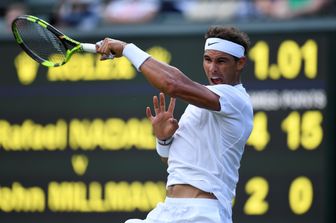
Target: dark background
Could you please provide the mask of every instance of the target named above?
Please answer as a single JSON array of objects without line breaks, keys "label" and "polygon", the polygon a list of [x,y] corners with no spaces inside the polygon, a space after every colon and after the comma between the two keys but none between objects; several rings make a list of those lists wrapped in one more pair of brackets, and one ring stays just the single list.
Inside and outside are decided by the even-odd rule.
[{"label": "dark background", "polygon": [[[297,77],[291,80],[285,78],[258,80],[254,73],[254,63],[251,59],[242,76],[242,80],[248,92],[256,92],[268,90],[309,90],[314,89],[326,91],[327,103],[325,108],[296,109],[301,115],[310,110],[319,110],[323,116],[322,126],[323,130],[323,141],[315,150],[306,150],[301,146],[295,151],[289,150],[286,141],[287,134],[281,130],[281,123],[293,110],[287,108],[270,111],[260,109],[253,112],[265,112],[267,116],[270,140],[264,150],[258,152],[251,146],[247,146],[241,163],[240,176],[233,212],[234,221],[247,223],[262,222],[312,223],[321,222],[333,222],[334,158],[334,142],[331,138],[334,132],[334,92],[333,88],[334,76],[332,53],[335,49],[335,30],[326,28],[317,30],[314,26],[292,31],[285,23],[268,29],[240,27],[249,34],[253,46],[259,41],[266,41],[270,49],[270,64],[277,64],[278,47],[286,40],[294,40],[300,47],[309,39],[313,39],[318,45],[318,71],[315,79],[307,79],[302,68]],[[14,59],[21,51],[9,34],[0,39],[0,59],[1,63],[0,88],[0,120],[5,120],[12,124],[20,125],[28,118],[41,125],[54,124],[61,118],[69,125],[71,120],[120,118],[126,121],[132,118],[145,119],[145,107],[151,104],[152,96],[159,93],[147,83],[139,72],[132,80],[50,81],[47,77],[48,69],[40,66],[36,78],[32,83],[25,85],[20,82],[14,64]],[[150,181],[157,182],[166,180],[165,167],[160,161],[154,150],[136,148],[116,150],[104,150],[98,147],[91,151],[74,150],[69,147],[62,151],[5,151],[0,143],[0,188],[11,187],[14,181],[25,187],[37,186],[43,189],[47,195],[48,184],[52,181],[60,182],[65,181],[90,183],[96,181],[103,185],[109,181],[119,182]],[[146,50],[154,46],[162,47],[172,54],[170,64],[179,68],[193,80],[206,84],[202,68],[203,34],[207,28],[202,26],[194,27],[188,26],[169,32],[158,27],[150,27],[146,30],[122,29],[113,31],[114,37],[133,43]],[[47,223],[60,222],[122,222],[129,218],[144,218],[148,212],[137,211],[131,212],[86,213],[74,212],[53,212],[48,209],[48,201],[44,212],[4,212],[0,207],[0,222],[43,222]],[[294,214],[289,205],[289,189],[292,182],[301,175],[307,177],[313,185],[313,199],[311,207],[302,215]],[[245,188],[248,182],[256,177],[262,177],[267,182],[268,188],[266,195],[262,200],[268,203],[268,210],[260,215],[251,215],[244,212],[244,207],[253,194],[248,193]],[[84,154],[90,161],[84,176],[79,176],[72,170],[71,157],[75,154]],[[86,33],[82,35],[67,30],[66,33],[82,42],[95,42],[105,37],[112,35],[110,30],[102,30],[93,34]],[[183,114],[186,103],[178,100],[175,112],[177,119]],[[260,184],[257,184],[256,193],[260,190]]]}]

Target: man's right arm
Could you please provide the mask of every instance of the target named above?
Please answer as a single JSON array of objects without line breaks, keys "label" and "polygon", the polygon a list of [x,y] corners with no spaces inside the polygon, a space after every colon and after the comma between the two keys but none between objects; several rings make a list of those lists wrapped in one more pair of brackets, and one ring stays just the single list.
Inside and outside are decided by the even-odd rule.
[{"label": "man's right arm", "polygon": [[[220,110],[219,96],[212,92],[204,86],[188,78],[185,74],[175,67],[169,65],[161,62],[153,58],[145,56],[145,52],[140,49],[133,44],[128,44],[124,42],[117,40],[105,38],[100,46],[97,46],[97,52],[107,55],[111,53],[118,57],[125,56],[140,70],[151,85],[172,97],[177,97],[187,102],[196,106],[216,111]],[[140,60],[142,56],[143,60]]]},{"label": "man's right arm", "polygon": [[199,107],[206,108],[212,110],[220,110],[219,100],[219,96],[212,92],[204,86],[198,83],[193,81],[177,68],[161,62],[153,58],[148,58],[140,67],[141,71],[150,84],[158,89],[163,92],[174,98],[179,98],[189,103]]}]

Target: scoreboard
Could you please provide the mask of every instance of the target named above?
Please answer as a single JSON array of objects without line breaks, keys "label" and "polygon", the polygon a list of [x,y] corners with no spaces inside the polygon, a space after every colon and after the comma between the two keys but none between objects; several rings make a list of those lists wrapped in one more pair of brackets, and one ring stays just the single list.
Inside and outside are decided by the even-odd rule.
[{"label": "scoreboard", "polygon": [[241,221],[238,213],[242,214],[245,222],[328,222],[326,214],[329,207],[328,198],[331,173],[331,154],[332,144],[328,144],[328,119],[330,102],[328,92],[328,84],[330,72],[329,67],[329,50],[332,45],[328,35],[305,33],[272,33],[252,36],[253,44],[249,53],[250,69],[243,80],[251,96],[254,108],[254,129],[248,141],[241,168],[241,179],[237,192],[237,196],[241,195],[245,199],[237,200],[236,214],[236,223]]},{"label": "scoreboard", "polygon": [[[161,162],[155,151],[155,140],[150,122],[146,119],[145,107],[151,104],[152,96],[160,93],[148,84],[125,57],[107,61],[99,61],[99,56],[90,54],[77,54],[64,66],[56,68],[41,67],[20,50],[11,36],[5,36],[0,39],[1,48],[0,103],[0,222],[13,223],[43,222],[47,223],[62,222],[82,223],[97,222],[123,222],[129,218],[142,218],[161,201],[165,198],[166,167]],[[233,205],[233,222],[257,223],[298,222],[304,223],[332,222],[332,209],[334,205],[334,142],[332,138],[334,131],[334,83],[332,54],[335,49],[336,28],[328,28],[317,30],[313,27],[295,30],[274,24],[274,28],[266,32],[242,26],[242,30],[248,33],[252,42],[248,57],[249,61],[242,77],[242,82],[250,94],[254,109],[254,127],[241,162],[240,177]],[[117,27],[114,31],[122,39],[136,44],[157,59],[177,67],[193,80],[206,84],[206,79],[202,69],[203,35],[207,27],[201,26],[197,28],[186,27],[172,31],[163,31],[159,27],[137,32]],[[95,42],[111,34],[105,30],[92,34],[81,35],[80,41]],[[175,112],[178,119],[187,105],[178,99]]]}]

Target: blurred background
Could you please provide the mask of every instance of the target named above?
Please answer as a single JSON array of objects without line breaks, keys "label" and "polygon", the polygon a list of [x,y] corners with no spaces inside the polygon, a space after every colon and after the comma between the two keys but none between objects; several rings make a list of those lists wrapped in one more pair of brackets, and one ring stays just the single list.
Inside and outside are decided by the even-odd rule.
[{"label": "blurred background", "polygon": [[[35,222],[54,223],[58,222],[83,223],[123,222],[129,218],[143,218],[159,202],[165,198],[166,168],[155,153],[155,142],[150,123],[146,120],[145,107],[151,104],[152,96],[160,93],[148,84],[125,57],[102,62],[99,55],[77,54],[64,66],[56,68],[42,67],[26,55],[15,42],[11,32],[11,23],[18,15],[29,14],[42,18],[76,40],[94,43],[106,37],[119,38],[127,42],[133,42],[154,57],[179,68],[190,78],[203,84],[207,84],[202,65],[204,34],[211,24],[233,25],[248,33],[251,40],[248,63],[241,80],[251,96],[254,109],[254,128],[247,144],[241,165],[237,194],[233,204],[233,222],[255,223],[259,222],[272,223],[282,222],[321,223],[335,222],[334,212],[335,126],[335,78],[334,55],[336,48],[336,2],[330,0],[97,0],[0,0],[0,222],[12,223]],[[177,119],[181,116],[186,106],[185,102],[178,100],[175,114]]]},{"label": "blurred background", "polygon": [[247,22],[252,23],[255,21],[276,21],[283,20],[285,21],[302,18],[308,19],[333,17],[335,13],[335,3],[331,0],[238,0],[234,1],[226,0],[219,1],[213,0],[44,0],[4,0],[0,2],[1,29],[8,30],[12,19],[19,14],[32,14],[44,19],[50,23],[59,27],[69,27],[84,30],[91,30],[106,26],[111,27],[118,24],[141,24],[156,23],[161,24],[172,23],[181,25],[190,22],[197,23],[230,22]]}]

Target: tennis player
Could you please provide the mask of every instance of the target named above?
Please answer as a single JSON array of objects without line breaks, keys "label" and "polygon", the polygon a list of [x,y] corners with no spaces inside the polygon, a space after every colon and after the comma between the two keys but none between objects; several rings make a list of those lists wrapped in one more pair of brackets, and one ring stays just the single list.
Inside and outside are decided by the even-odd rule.
[{"label": "tennis player", "polygon": [[[168,163],[167,196],[164,202],[159,204],[147,216],[146,220],[129,219],[126,223],[146,222],[157,223],[184,223],[188,222],[199,223],[232,223],[232,204],[238,179],[238,171],[244,147],[253,127],[253,112],[249,96],[241,82],[241,73],[246,63],[246,55],[249,45],[249,38],[246,34],[233,27],[211,26],[205,36],[205,42],[203,60],[203,67],[209,82],[208,87],[193,81],[177,68],[158,61],[153,58],[134,44],[108,38],[104,39],[101,44],[97,45],[97,51],[103,55],[103,59],[112,52],[117,57],[126,56],[132,63],[145,77],[151,84],[162,92],[159,97],[154,96],[153,101],[155,114],[153,115],[150,108],[145,109],[147,116],[151,122],[157,139],[156,149],[159,155]],[[179,98],[189,103],[179,122],[174,117],[175,98]],[[166,110],[164,93],[171,97],[169,105]]]}]

